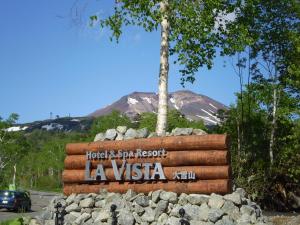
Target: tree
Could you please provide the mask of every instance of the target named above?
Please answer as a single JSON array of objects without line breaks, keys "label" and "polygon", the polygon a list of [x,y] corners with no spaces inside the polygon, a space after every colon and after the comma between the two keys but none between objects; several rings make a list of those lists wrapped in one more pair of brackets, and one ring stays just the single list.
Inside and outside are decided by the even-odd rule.
[{"label": "tree", "polygon": [[97,133],[101,132],[105,132],[108,129],[116,128],[118,126],[123,126],[132,127],[132,124],[130,120],[127,116],[122,114],[118,111],[115,110],[110,113],[110,114],[98,117],[94,119],[91,129],[91,133],[94,137]]},{"label": "tree", "polygon": [[[167,123],[168,125],[166,130],[169,132],[176,128],[187,128],[187,127],[199,129],[206,130],[206,128],[203,122],[204,121],[191,121],[186,118],[178,111],[174,109],[175,110],[169,110],[167,116]],[[149,131],[155,131],[155,125],[157,121],[157,116],[155,113],[147,112],[146,113],[142,113],[139,122],[139,128],[148,128]]]},{"label": "tree", "polygon": [[11,134],[7,131],[7,127],[8,128],[14,124],[18,119],[18,115],[14,113],[13,113],[5,120],[3,120],[0,116],[0,151],[0,172],[9,164],[10,160],[8,156],[10,151],[9,152],[9,147],[13,141],[12,140],[12,134]]},{"label": "tree", "polygon": [[249,41],[247,37],[245,28],[237,26],[230,26],[230,19],[228,19],[228,15],[234,16],[240,6],[240,1],[218,0],[199,1],[181,0],[118,0],[114,8],[114,13],[106,18],[100,19],[96,16],[91,16],[92,23],[99,21],[101,27],[108,27],[112,32],[111,40],[114,38],[118,41],[124,25],[135,25],[143,27],[145,31],[150,32],[161,28],[160,59],[158,102],[158,114],[156,128],[156,133],[160,136],[165,135],[167,126],[168,86],[169,55],[176,55],[177,57],[174,63],[178,63],[181,67],[180,71],[182,75],[181,80],[182,84],[189,82],[193,83],[195,79],[195,74],[200,67],[206,66],[210,69],[212,66],[214,57],[216,56],[216,49],[219,48],[221,54],[231,54],[236,50],[243,49],[244,43]]},{"label": "tree", "polygon": [[[299,32],[300,10],[299,3],[294,0],[286,0],[278,1],[274,0],[268,1],[252,0],[246,1],[242,8],[242,12],[236,21],[237,24],[244,23],[249,30],[252,41],[250,58],[252,59],[251,68],[251,73],[256,84],[269,91],[264,93],[263,103],[270,113],[270,132],[269,153],[270,163],[273,164],[274,160],[274,150],[276,135],[277,122],[279,114],[278,107],[281,98],[287,94],[291,94],[295,96],[299,96],[299,82],[296,81],[299,76],[299,64],[294,63],[300,58],[299,51]],[[294,88],[298,86],[298,91]]]}]

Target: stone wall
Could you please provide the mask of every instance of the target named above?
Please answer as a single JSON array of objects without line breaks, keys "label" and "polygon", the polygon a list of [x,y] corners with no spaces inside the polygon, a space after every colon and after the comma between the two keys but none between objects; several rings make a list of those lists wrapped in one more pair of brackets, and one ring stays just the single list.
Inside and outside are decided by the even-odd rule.
[{"label": "stone wall", "polygon": [[244,189],[237,188],[232,194],[228,194],[223,196],[215,194],[208,195],[194,194],[182,194],[178,195],[172,192],[168,192],[161,190],[150,192],[148,195],[135,193],[129,189],[126,194],[110,193],[105,190],[101,190],[99,194],[73,194],[67,197],[65,196],[58,197],[53,200],[42,216],[38,217],[36,222],[49,225],[54,224],[55,212],[55,206],[59,201],[65,209],[66,213],[64,220],[64,224],[69,225],[79,225],[83,224],[88,225],[112,225],[112,220],[111,205],[116,205],[117,220],[119,225],[180,225],[180,221],[181,217],[178,211],[182,208],[185,210],[184,219],[192,225],[248,225],[253,224],[257,225],[270,224],[265,217],[262,216],[262,212],[259,206],[247,198]]}]

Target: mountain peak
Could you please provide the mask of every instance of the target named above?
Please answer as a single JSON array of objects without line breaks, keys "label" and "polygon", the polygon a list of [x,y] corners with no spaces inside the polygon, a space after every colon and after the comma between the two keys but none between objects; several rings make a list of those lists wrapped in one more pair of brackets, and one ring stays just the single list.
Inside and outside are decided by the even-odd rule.
[{"label": "mountain peak", "polygon": [[[216,114],[219,109],[227,109],[227,107],[221,103],[214,100],[206,96],[195,93],[189,90],[178,90],[180,91],[173,92],[169,94],[169,100],[168,104],[170,109],[175,109],[181,112],[187,119],[192,120],[203,120],[206,125],[216,125],[219,121]],[[123,96],[120,99],[108,106],[97,110],[88,116],[96,117],[108,114],[114,110],[117,110],[125,114],[131,118],[133,118],[137,115],[146,112],[150,112],[157,113],[158,97],[157,93],[149,92],[132,92],[131,94]]]}]

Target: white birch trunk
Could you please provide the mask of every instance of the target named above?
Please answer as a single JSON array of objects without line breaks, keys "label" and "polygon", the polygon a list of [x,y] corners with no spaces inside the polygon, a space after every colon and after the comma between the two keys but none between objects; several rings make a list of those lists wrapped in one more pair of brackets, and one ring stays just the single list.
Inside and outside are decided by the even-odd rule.
[{"label": "white birch trunk", "polygon": [[274,158],[273,150],[274,146],[275,138],[276,121],[276,116],[278,100],[277,94],[278,95],[277,91],[277,87],[278,86],[274,85],[275,86],[273,92],[273,101],[272,114],[271,131],[270,137],[269,152],[271,166],[273,164]]},{"label": "white birch trunk", "polygon": [[13,180],[13,184],[15,188],[16,182],[16,175],[17,171],[16,164],[15,163],[13,167],[14,169]]},{"label": "white birch trunk", "polygon": [[161,37],[160,60],[159,82],[158,95],[158,112],[157,119],[156,132],[158,136],[164,136],[166,132],[167,122],[168,99],[168,79],[169,65],[168,61],[169,53],[169,24],[168,17],[166,13],[168,6],[168,0],[163,0],[165,1],[160,2],[160,9],[163,14],[164,14],[161,23]]}]

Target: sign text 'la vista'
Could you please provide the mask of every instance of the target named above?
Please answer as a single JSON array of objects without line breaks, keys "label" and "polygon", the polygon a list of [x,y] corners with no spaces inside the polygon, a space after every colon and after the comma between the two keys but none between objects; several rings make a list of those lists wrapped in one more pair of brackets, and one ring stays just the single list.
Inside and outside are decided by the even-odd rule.
[{"label": "sign text 'la vista'", "polygon": [[[137,149],[135,151],[113,150],[109,150],[94,152],[90,151],[86,152],[85,181],[107,181],[107,176],[105,172],[105,168],[101,162],[97,165],[95,173],[92,176],[91,169],[91,164],[92,160],[110,160],[113,171],[114,177],[116,181],[137,181],[144,180],[142,181],[157,180],[166,180],[162,164],[159,162],[142,162],[128,163],[127,159],[131,159],[134,158],[138,160],[140,158],[148,158],[152,157],[157,158],[163,158],[167,156],[167,152],[165,149],[151,150],[145,151],[147,150]],[[174,178],[179,179],[195,179],[195,176],[193,172],[182,171],[174,173]],[[185,173],[189,175],[188,177],[181,177],[177,175],[181,173]],[[116,160],[122,160],[122,164],[119,166]]]}]

